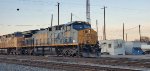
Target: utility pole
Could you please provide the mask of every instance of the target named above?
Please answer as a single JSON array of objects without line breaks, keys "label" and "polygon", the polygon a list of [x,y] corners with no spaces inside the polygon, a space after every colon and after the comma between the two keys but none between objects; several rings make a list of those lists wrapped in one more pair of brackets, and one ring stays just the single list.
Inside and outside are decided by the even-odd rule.
[{"label": "utility pole", "polygon": [[125,40],[124,37],[125,33],[124,35],[125,32],[124,27],[124,22],[123,25],[123,40]]},{"label": "utility pole", "polygon": [[128,34],[126,32],[126,43],[128,39]]},{"label": "utility pole", "polygon": [[58,5],[58,26],[59,24],[59,8],[60,4],[59,1],[57,7]]},{"label": "utility pole", "polygon": [[53,13],[51,16],[51,26],[52,28],[53,20]]},{"label": "utility pole", "polygon": [[102,35],[102,40],[104,40],[104,26],[102,26],[103,36]]},{"label": "utility pole", "polygon": [[90,12],[90,0],[87,0],[86,3],[86,18],[88,23],[90,24],[91,23]]},{"label": "utility pole", "polygon": [[98,38],[98,20],[96,20],[96,24],[97,36]]},{"label": "utility pole", "polygon": [[141,25],[139,25],[139,31],[140,41],[141,43]]},{"label": "utility pole", "polygon": [[105,20],[106,16],[105,18],[105,11],[106,13],[105,9],[108,7],[104,6],[105,7],[101,9],[104,9],[104,25],[103,36],[103,40],[106,40],[106,24]]},{"label": "utility pole", "polygon": [[71,23],[73,20],[73,14],[71,12]]}]

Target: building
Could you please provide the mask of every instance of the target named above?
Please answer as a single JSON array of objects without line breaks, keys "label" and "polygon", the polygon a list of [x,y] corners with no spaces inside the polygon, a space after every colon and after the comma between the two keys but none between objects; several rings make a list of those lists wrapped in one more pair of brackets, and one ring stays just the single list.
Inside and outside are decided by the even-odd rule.
[{"label": "building", "polygon": [[126,41],[123,40],[118,39],[114,40],[104,40],[100,41],[101,51],[102,54],[115,55],[125,55],[124,42]]},{"label": "building", "polygon": [[144,44],[143,45],[142,43],[141,48],[144,52],[146,54],[150,54],[150,45]]}]

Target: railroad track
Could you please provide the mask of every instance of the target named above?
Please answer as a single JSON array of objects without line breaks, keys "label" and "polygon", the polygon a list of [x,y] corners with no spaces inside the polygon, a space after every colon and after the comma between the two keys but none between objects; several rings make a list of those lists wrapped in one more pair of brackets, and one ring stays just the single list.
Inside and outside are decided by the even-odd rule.
[{"label": "railroad track", "polygon": [[[119,57],[119,59],[109,58],[77,58],[61,57],[51,57],[35,56],[0,56],[0,62],[15,64],[17,64],[31,66],[46,68],[51,69],[59,69],[69,71],[132,71],[136,70],[135,71],[139,70],[139,71],[143,70],[144,71],[148,71],[149,69],[150,63],[149,65],[149,60],[135,60],[124,58],[120,59]],[[142,63],[143,62],[145,63]]]}]

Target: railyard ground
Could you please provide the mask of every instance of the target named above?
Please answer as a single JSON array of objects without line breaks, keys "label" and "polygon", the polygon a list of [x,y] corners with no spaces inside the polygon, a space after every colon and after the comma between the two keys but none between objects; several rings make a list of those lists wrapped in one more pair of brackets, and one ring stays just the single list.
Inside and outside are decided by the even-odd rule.
[{"label": "railyard ground", "polygon": [[150,59],[150,55],[113,55],[115,56],[111,55],[101,55],[101,57],[106,58],[106,57],[115,58],[123,58],[136,59]]},{"label": "railyard ground", "polygon": [[150,55],[131,55],[121,56],[123,55],[115,56],[103,55],[99,58],[88,58],[68,57],[64,57],[46,56],[27,56],[9,55],[0,55],[0,71],[150,71]]}]

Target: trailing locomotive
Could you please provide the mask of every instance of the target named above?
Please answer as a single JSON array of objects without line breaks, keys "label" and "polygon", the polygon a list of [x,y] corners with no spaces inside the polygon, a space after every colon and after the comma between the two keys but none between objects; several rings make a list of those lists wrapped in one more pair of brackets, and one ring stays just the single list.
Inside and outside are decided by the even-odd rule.
[{"label": "trailing locomotive", "polygon": [[43,54],[41,55],[50,54],[55,54],[59,56],[77,56],[92,57],[96,57],[100,55],[100,50],[98,42],[97,32],[92,29],[90,24],[86,22],[80,21],[75,21],[73,22],[72,22],[65,24],[54,26],[38,30],[32,30],[23,32],[19,32],[7,35],[1,36],[0,39],[0,52],[3,53],[12,54],[16,54],[23,55],[21,54],[32,55],[38,55]]}]

